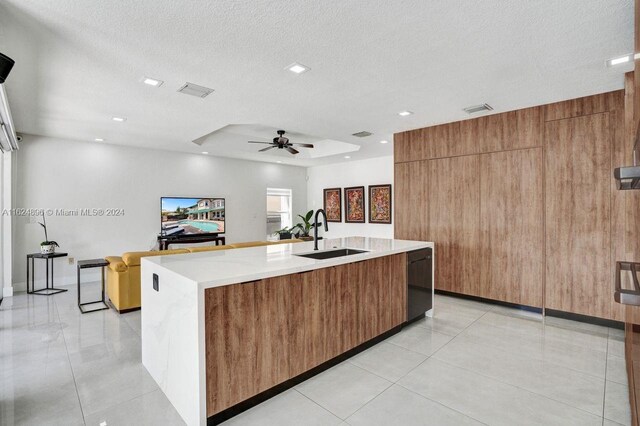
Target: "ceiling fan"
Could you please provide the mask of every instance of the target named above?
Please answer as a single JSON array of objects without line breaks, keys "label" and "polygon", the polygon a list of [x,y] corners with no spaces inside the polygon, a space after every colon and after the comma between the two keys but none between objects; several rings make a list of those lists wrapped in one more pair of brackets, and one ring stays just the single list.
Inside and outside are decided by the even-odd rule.
[{"label": "ceiling fan", "polygon": [[287,137],[284,137],[285,131],[283,130],[278,130],[277,132],[279,136],[274,138],[272,142],[247,141],[249,143],[264,144],[272,145],[270,146],[259,150],[259,152],[263,152],[275,148],[281,149],[285,149],[289,152],[294,155],[300,152],[292,147],[297,146],[305,148],[314,148],[314,145],[310,144],[300,143],[291,143]]}]

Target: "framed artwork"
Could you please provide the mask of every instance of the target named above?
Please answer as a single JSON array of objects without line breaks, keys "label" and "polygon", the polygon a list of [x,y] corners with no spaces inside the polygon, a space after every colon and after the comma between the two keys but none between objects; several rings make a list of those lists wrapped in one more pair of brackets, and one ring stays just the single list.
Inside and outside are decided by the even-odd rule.
[{"label": "framed artwork", "polygon": [[392,193],[391,184],[387,184],[385,185],[373,185],[369,186],[369,222],[371,223],[392,224]]},{"label": "framed artwork", "polygon": [[327,218],[327,222],[342,222],[342,217],[341,213],[342,211],[341,188],[329,188],[324,190],[324,208]]},{"label": "framed artwork", "polygon": [[364,186],[360,186],[356,187],[345,188],[345,223],[365,223],[365,197]]}]

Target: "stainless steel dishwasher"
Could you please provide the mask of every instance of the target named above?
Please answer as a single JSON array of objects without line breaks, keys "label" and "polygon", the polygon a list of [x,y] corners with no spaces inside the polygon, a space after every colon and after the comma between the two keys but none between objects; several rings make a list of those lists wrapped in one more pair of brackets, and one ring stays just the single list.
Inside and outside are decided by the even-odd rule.
[{"label": "stainless steel dishwasher", "polygon": [[433,261],[433,252],[431,248],[426,248],[409,252],[407,258],[407,283],[408,287],[407,292],[407,318],[408,322],[424,317],[426,312],[433,308],[433,285],[432,281]]}]

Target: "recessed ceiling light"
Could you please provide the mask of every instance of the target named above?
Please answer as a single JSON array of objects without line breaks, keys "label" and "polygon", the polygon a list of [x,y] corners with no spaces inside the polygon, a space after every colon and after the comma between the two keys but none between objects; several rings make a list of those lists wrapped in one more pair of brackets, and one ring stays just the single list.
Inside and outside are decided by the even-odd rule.
[{"label": "recessed ceiling light", "polygon": [[608,67],[609,66],[614,66],[629,62],[632,58],[633,57],[632,53],[627,55],[623,56],[611,59],[610,59],[606,62]]},{"label": "recessed ceiling light", "polygon": [[413,113],[413,112],[406,110],[404,111],[402,111],[397,114],[401,116],[404,116],[402,117],[407,116],[414,114]]},{"label": "recessed ceiling light", "polygon": [[102,138],[95,138],[95,140],[94,138],[95,142],[104,142],[104,139]]},{"label": "recessed ceiling light", "polygon": [[387,144],[388,142],[388,140],[381,140],[380,143],[383,144]]},{"label": "recessed ceiling light", "polygon": [[298,63],[294,63],[284,68],[296,74],[301,74],[306,72],[310,70],[310,68],[304,65]]},{"label": "recessed ceiling light", "polygon": [[282,163],[282,161],[277,161],[277,163]]},{"label": "recessed ceiling light", "polygon": [[142,81],[145,84],[156,87],[160,87],[163,83],[163,81],[156,79],[148,77],[144,77]]},{"label": "recessed ceiling light", "polygon": [[210,153],[206,151],[204,151],[203,150],[202,154],[206,155]]},{"label": "recessed ceiling light", "polygon": [[343,157],[346,159],[350,159],[351,157],[347,155]]},{"label": "recessed ceiling light", "polygon": [[116,116],[112,117],[112,120],[118,122],[122,122],[126,121],[126,118],[122,117],[114,117]]}]

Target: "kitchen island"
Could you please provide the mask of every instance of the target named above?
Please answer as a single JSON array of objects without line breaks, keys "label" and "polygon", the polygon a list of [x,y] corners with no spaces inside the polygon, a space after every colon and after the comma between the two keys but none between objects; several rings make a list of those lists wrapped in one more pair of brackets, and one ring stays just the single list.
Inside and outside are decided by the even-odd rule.
[{"label": "kitchen island", "polygon": [[[320,240],[320,251],[314,252],[312,242],[143,258],[141,276],[142,306],[142,361],[148,371],[188,425],[216,423],[293,385],[398,331],[407,320],[407,293],[408,257],[420,250],[432,248],[434,243],[360,237]],[[302,256],[314,253],[327,258],[315,259]],[[433,279],[433,268],[429,265],[429,284]],[[336,250],[350,248],[350,253]]]}]

